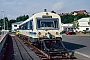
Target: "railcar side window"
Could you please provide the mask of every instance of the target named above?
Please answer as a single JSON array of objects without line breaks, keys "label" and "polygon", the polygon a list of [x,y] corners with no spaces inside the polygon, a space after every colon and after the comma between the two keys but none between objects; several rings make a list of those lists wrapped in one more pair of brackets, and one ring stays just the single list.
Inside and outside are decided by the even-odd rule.
[{"label": "railcar side window", "polygon": [[21,26],[19,26],[19,29],[21,29]]},{"label": "railcar side window", "polygon": [[30,29],[30,22],[27,22],[27,29]]},{"label": "railcar side window", "polygon": [[20,27],[19,25],[19,29],[23,30],[24,28],[24,26],[22,24]]},{"label": "railcar side window", "polygon": [[33,20],[30,20],[30,30],[33,30],[33,25],[32,24]]},{"label": "railcar side window", "polygon": [[58,28],[58,21],[54,21],[55,25],[53,26],[56,28]]},{"label": "railcar side window", "polygon": [[25,23],[24,26],[24,30],[28,29],[27,28],[27,23]]},{"label": "railcar side window", "polygon": [[40,27],[40,20],[37,20],[37,23],[39,29]]},{"label": "railcar side window", "polygon": [[27,22],[20,26],[19,25],[19,29],[23,30],[27,30],[28,29],[32,30],[33,28],[32,21],[34,20],[31,20]]}]

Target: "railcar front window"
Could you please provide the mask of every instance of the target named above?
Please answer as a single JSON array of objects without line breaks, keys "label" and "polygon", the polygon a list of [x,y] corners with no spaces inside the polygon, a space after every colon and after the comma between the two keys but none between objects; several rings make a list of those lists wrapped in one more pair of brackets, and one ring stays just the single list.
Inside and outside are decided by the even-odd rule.
[{"label": "railcar front window", "polygon": [[42,29],[54,29],[58,28],[58,21],[59,23],[58,19],[37,19],[37,28]]},{"label": "railcar front window", "polygon": [[54,28],[54,24],[51,20],[51,22],[46,21],[48,22],[42,21],[41,20],[40,28]]}]

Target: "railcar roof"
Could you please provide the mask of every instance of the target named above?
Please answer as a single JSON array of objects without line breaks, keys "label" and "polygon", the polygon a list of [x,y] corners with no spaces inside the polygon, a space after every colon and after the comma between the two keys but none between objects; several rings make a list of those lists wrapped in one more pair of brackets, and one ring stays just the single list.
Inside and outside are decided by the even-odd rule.
[{"label": "railcar roof", "polygon": [[32,15],[34,16],[31,16],[31,17],[20,24],[21,25],[27,22],[36,17],[41,17],[42,15],[46,15],[47,14],[52,16],[52,15],[57,17],[61,17],[59,15],[54,13],[48,12],[42,12],[38,13]]}]

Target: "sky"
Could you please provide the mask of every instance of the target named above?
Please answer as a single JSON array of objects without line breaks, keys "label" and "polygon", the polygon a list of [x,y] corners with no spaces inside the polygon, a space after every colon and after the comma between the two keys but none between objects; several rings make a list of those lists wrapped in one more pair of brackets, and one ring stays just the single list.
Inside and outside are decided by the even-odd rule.
[{"label": "sky", "polygon": [[0,0],[0,18],[3,18],[3,12],[1,12],[3,9],[6,18],[7,16],[9,20],[10,19],[16,19],[16,17],[18,17],[22,15],[29,15],[30,16],[35,13],[42,12],[45,10],[43,9],[47,9],[48,12],[55,11],[57,14],[62,13],[69,13],[73,11],[83,10],[87,10],[85,11],[90,12],[90,0]]}]

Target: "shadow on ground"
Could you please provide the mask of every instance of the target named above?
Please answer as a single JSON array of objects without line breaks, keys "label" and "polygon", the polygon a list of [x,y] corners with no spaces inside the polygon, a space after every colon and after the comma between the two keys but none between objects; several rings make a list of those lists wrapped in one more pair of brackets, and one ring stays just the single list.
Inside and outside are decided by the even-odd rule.
[{"label": "shadow on ground", "polygon": [[83,45],[72,43],[63,41],[64,44],[67,49],[74,50],[86,47],[87,46]]},{"label": "shadow on ground", "polygon": [[7,46],[4,58],[2,59],[5,60],[13,60],[14,56],[13,57],[14,52],[13,48],[13,44],[11,36],[10,35],[8,36],[6,41],[8,45]]}]

